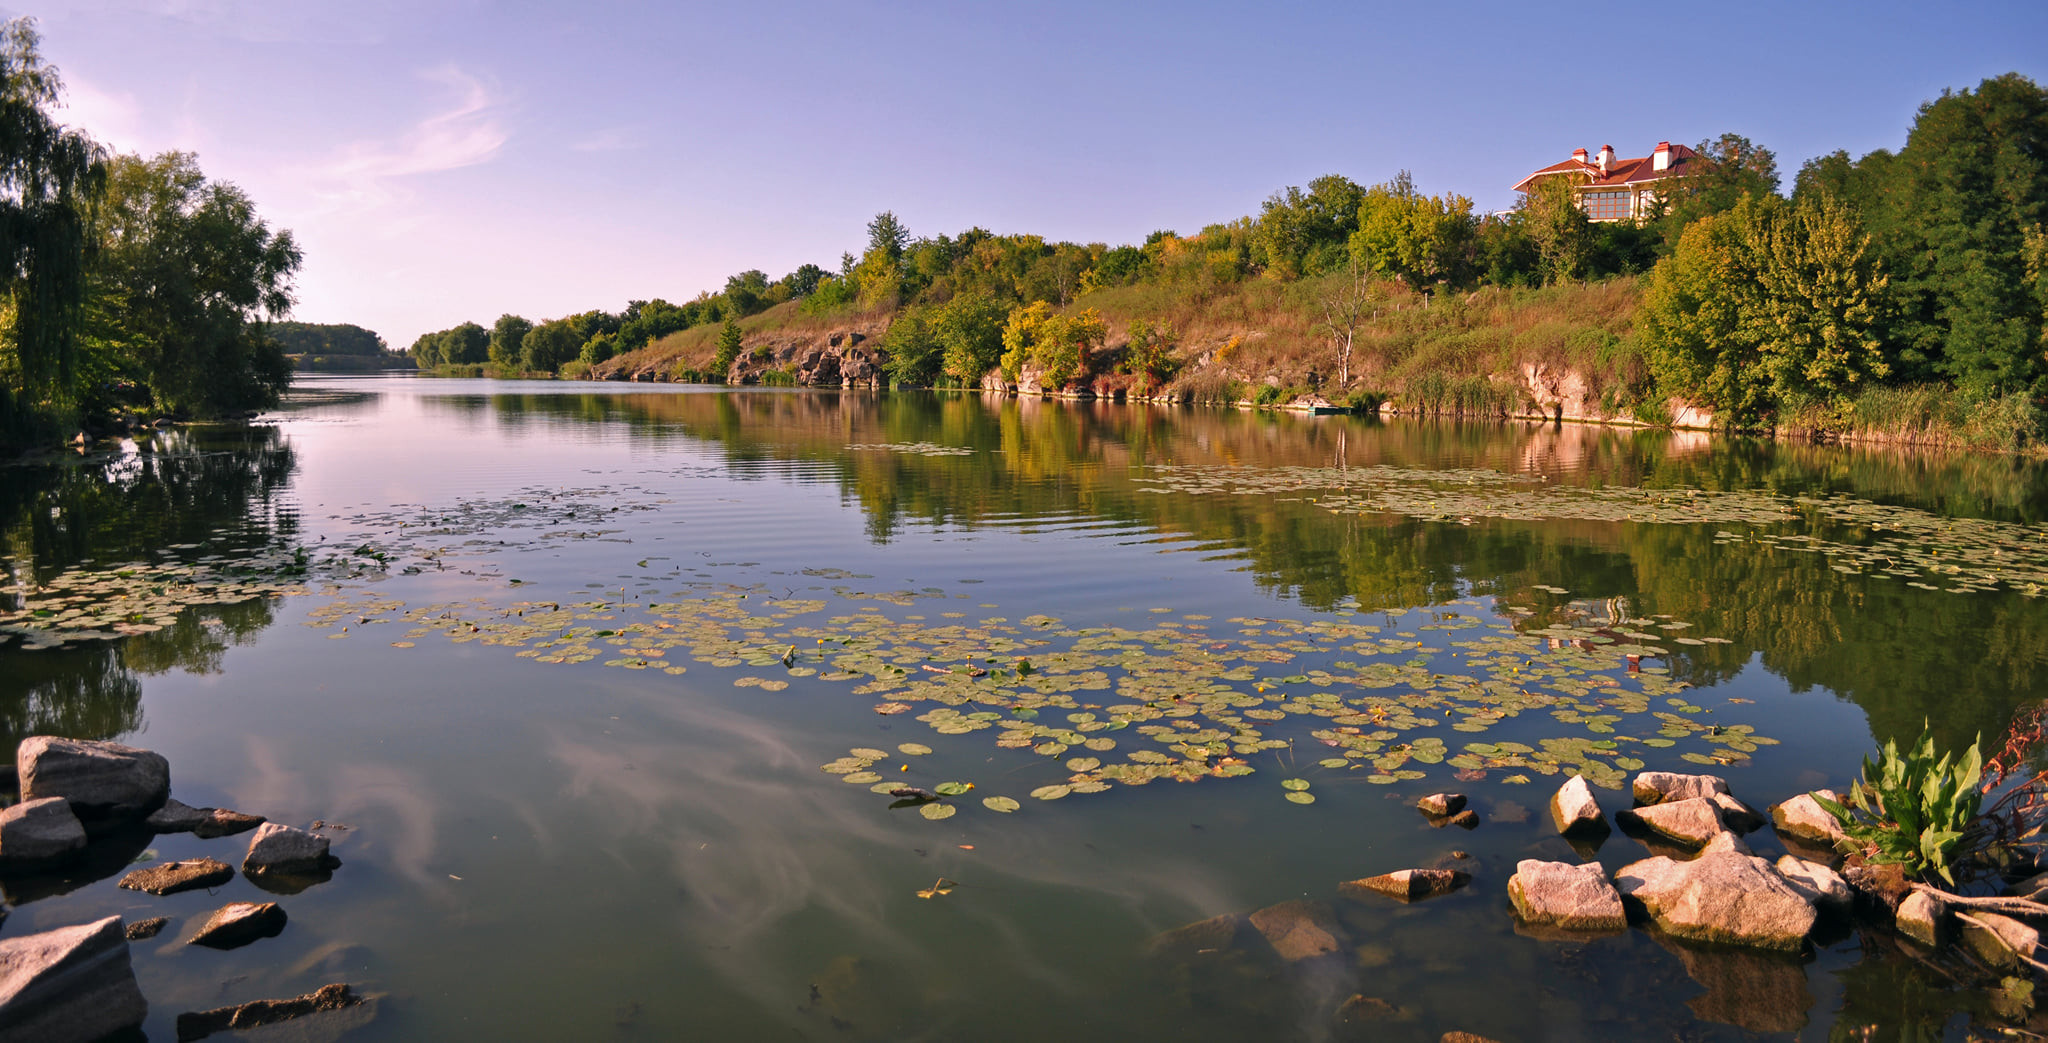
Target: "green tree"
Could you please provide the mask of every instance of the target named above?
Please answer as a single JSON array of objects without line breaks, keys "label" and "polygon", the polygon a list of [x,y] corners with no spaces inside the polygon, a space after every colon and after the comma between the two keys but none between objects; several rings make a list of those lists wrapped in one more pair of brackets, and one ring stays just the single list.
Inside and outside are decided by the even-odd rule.
[{"label": "green tree", "polygon": [[1359,226],[1360,206],[1366,190],[1340,175],[1325,175],[1310,182],[1306,190],[1291,186],[1264,201],[1252,235],[1253,259],[1275,278],[1287,280],[1320,273],[1344,265],[1347,242]]},{"label": "green tree", "polygon": [[900,311],[881,339],[880,345],[888,356],[886,367],[894,384],[907,387],[928,387],[942,369],[943,349],[934,336],[928,320],[928,308],[914,306]]},{"label": "green tree", "polygon": [[521,368],[529,372],[553,373],[566,363],[578,358],[585,339],[572,319],[566,318],[541,323],[529,329],[521,341],[520,358]]},{"label": "green tree", "polygon": [[883,211],[870,221],[867,227],[869,240],[867,254],[878,254],[892,261],[900,260],[910,240],[909,231],[892,211]]},{"label": "green tree", "polygon": [[717,341],[717,347],[713,365],[720,378],[724,379],[733,364],[738,358],[742,349],[742,331],[734,319],[726,319]]},{"label": "green tree", "polygon": [[1349,260],[1368,271],[1422,288],[1437,282],[1463,283],[1470,276],[1476,230],[1471,200],[1458,195],[1425,196],[1416,190],[1409,174],[1404,170],[1392,181],[1368,189],[1361,198],[1356,228],[1349,241]]},{"label": "green tree", "polygon": [[1585,271],[1594,243],[1594,233],[1590,221],[1574,200],[1572,183],[1568,177],[1547,177],[1538,181],[1519,201],[1515,218],[1534,246],[1539,259],[1543,282],[1555,282],[1578,278]]},{"label": "green tree", "polygon": [[1012,381],[1020,381],[1025,364],[1036,365],[1040,371],[1040,386],[1052,389],[1062,388],[1089,373],[1092,354],[1101,348],[1107,336],[1107,325],[1095,309],[1090,308],[1073,315],[1055,314],[1047,302],[1039,301],[1012,311],[1001,337],[1005,348],[1001,363],[1005,376]]},{"label": "green tree", "polygon": [[1145,389],[1151,389],[1173,378],[1179,367],[1179,360],[1173,355],[1178,336],[1172,324],[1165,320],[1134,319],[1127,327],[1124,370],[1141,378]]},{"label": "green tree", "polygon": [[501,315],[493,325],[488,342],[488,361],[503,370],[513,369],[521,365],[524,338],[534,327],[529,320],[509,313]]},{"label": "green tree", "polygon": [[1747,197],[1726,213],[1702,218],[1687,229],[1674,253],[1654,268],[1643,298],[1641,323],[1657,375],[1670,391],[1695,398],[1735,425],[1767,420],[1781,406],[1809,402],[1842,404],[1863,386],[1892,372],[1886,338],[1896,309],[1889,281],[1869,251],[1869,241],[1845,206],[1833,201],[1793,204],[1775,196]]},{"label": "green tree", "polygon": [[190,153],[169,152],[150,159],[124,155],[112,160],[99,222],[100,244],[92,281],[94,316],[89,330],[97,351],[136,371],[159,407],[207,415],[273,405],[290,380],[290,365],[263,323],[286,314],[292,303],[291,282],[303,258],[289,231],[271,231],[246,195],[230,184],[207,181]]},{"label": "green tree", "polygon": [[1714,139],[1704,140],[1696,146],[1684,178],[1668,183],[1658,204],[1661,213],[1650,218],[1661,231],[1668,250],[1673,247],[1686,227],[1700,218],[1728,211],[1744,198],[1774,195],[1781,185],[1774,153],[1739,134],[1725,133]]},{"label": "green tree", "polygon": [[27,409],[69,412],[82,379],[78,332],[87,290],[87,266],[94,243],[88,228],[92,205],[105,179],[104,154],[87,136],[60,126],[50,114],[62,91],[56,70],[42,62],[34,20],[19,17],[0,27],[0,184],[6,187],[0,194],[0,424],[9,424],[10,401],[19,395]]},{"label": "green tree", "polygon": [[1874,228],[1885,236],[1886,259],[1896,266],[1907,313],[1901,336],[1914,357],[1966,388],[1989,394],[2018,391],[2048,396],[2048,298],[2038,280],[2029,277],[2029,240],[2048,229],[2048,91],[2016,73],[1984,80],[1977,89],[1949,92],[1921,108],[1903,149],[1893,164]]},{"label": "green tree", "polygon": [[964,386],[978,386],[984,375],[999,364],[1003,348],[1003,332],[1009,310],[995,298],[975,293],[962,293],[932,311],[930,322],[933,336],[941,347],[943,371]]}]

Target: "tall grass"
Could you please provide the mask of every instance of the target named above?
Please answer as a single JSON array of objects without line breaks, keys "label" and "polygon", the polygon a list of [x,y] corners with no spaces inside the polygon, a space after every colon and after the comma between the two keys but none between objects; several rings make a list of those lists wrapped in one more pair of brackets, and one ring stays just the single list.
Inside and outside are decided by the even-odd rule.
[{"label": "tall grass", "polygon": [[2026,395],[2017,392],[1988,398],[1937,384],[1869,388],[1842,404],[1809,406],[1789,411],[1781,425],[1790,433],[1803,433],[1824,440],[1840,440],[2005,451],[2039,450],[2048,434],[2048,419]]}]

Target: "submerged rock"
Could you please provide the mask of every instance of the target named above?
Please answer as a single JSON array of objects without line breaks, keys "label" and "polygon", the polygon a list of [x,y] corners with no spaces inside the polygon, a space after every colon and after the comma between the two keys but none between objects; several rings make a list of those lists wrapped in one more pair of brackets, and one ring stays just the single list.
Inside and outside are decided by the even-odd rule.
[{"label": "submerged rock", "polygon": [[1559,834],[1566,836],[1586,836],[1610,831],[1605,815],[1585,778],[1576,775],[1566,781],[1552,797],[1549,807],[1553,823]]},{"label": "submerged rock", "polygon": [[210,809],[210,814],[192,829],[193,834],[200,839],[211,839],[235,835],[254,829],[266,823],[267,819],[263,816],[244,813],[226,809]]},{"label": "submerged rock", "polygon": [[1401,870],[1381,875],[1344,882],[1339,885],[1340,892],[1350,894],[1369,892],[1385,895],[1405,902],[1416,901],[1448,894],[1465,886],[1471,879],[1469,872],[1438,868],[1418,868]]},{"label": "submerged rock", "polygon": [[30,871],[54,867],[77,858],[87,846],[86,830],[63,797],[44,797],[17,804],[0,812],[0,871]]},{"label": "submerged rock", "polygon": [[1428,815],[1442,817],[1454,815],[1466,807],[1467,799],[1465,795],[1452,793],[1438,793],[1423,797],[1417,803],[1417,807]]},{"label": "submerged rock", "polygon": [[1937,948],[1946,938],[1946,906],[1940,900],[1923,891],[1914,890],[1901,900],[1895,912],[1895,925],[1900,934],[1924,946]]},{"label": "submerged rock", "polygon": [[126,875],[117,885],[122,888],[160,895],[167,895],[189,890],[212,888],[226,883],[234,877],[234,868],[209,856],[198,859],[175,861],[136,870]]},{"label": "submerged rock", "polygon": [[1354,993],[1339,1006],[1336,1012],[1336,1020],[1343,1026],[1359,1026],[1394,1020],[1404,1020],[1412,1016],[1391,1002],[1377,997],[1368,997],[1360,993]]},{"label": "submerged rock", "polygon": [[1854,893],[1844,879],[1831,868],[1819,863],[1803,860],[1789,854],[1779,858],[1773,866],[1784,878],[1818,907],[1832,912],[1847,913],[1853,908]]},{"label": "submerged rock", "polygon": [[267,823],[258,828],[252,839],[242,867],[244,873],[254,877],[269,873],[310,874],[331,868],[336,863],[329,854],[329,842],[326,837],[304,830],[275,823]]},{"label": "submerged rock", "polygon": [[1261,909],[1249,915],[1249,922],[1267,941],[1281,958],[1290,963],[1326,956],[1338,951],[1340,946],[1335,935],[1339,928],[1333,912],[1320,902],[1296,900]]},{"label": "submerged rock", "polygon": [[365,1002],[348,984],[337,983],[324,986],[314,992],[290,999],[253,1001],[235,1006],[180,1014],[175,1024],[179,1043],[189,1043],[223,1031],[252,1029],[321,1013],[355,1007]]},{"label": "submerged rock", "polygon": [[1182,926],[1154,937],[1147,945],[1147,953],[1154,957],[1181,959],[1224,952],[1240,944],[1242,934],[1247,931],[1247,920],[1242,914],[1228,913]]},{"label": "submerged rock", "polygon": [[274,903],[235,902],[215,911],[190,940],[190,944],[219,949],[231,949],[280,934],[288,921],[283,909]]},{"label": "submerged rock", "polygon": [[168,799],[163,807],[147,817],[146,824],[159,833],[191,832],[201,839],[211,839],[233,835],[253,829],[267,821],[263,816],[247,814],[227,809],[209,808],[195,808],[174,799]]},{"label": "submerged rock", "polygon": [[82,741],[49,736],[34,736],[22,741],[17,749],[16,762],[23,801],[60,796],[69,801],[74,812],[83,820],[141,818],[163,806],[170,792],[168,761],[155,752],[110,742]]},{"label": "submerged rock", "polygon": [[1831,849],[1846,836],[1837,820],[1815,800],[1815,794],[1839,803],[1841,797],[1832,790],[1817,790],[1810,794],[1800,794],[1770,808],[1771,821],[1779,836]]},{"label": "submerged rock", "polygon": [[1573,864],[1529,859],[1518,863],[1516,873],[1509,880],[1508,891],[1518,919],[1526,924],[1572,931],[1594,932],[1626,930],[1626,920],[1621,898],[1598,863]]},{"label": "submerged rock", "polygon": [[1475,829],[1481,821],[1475,810],[1466,808],[1448,816],[1431,816],[1428,820],[1431,826],[1435,828],[1443,828],[1447,826],[1453,826],[1468,830]]},{"label": "submerged rock", "polygon": [[1817,917],[1813,903],[1763,859],[1734,849],[1733,837],[1689,862],[1659,856],[1635,862],[1617,872],[1615,882],[1621,893],[1641,904],[1657,927],[1672,937],[1693,941],[1798,952]]},{"label": "submerged rock", "polygon": [[0,940],[0,1043],[65,1043],[95,1040],[140,1024],[147,1014],[147,1004],[132,973],[128,945],[120,916],[111,916],[93,923]]},{"label": "submerged rock", "polygon": [[1729,794],[1729,788],[1725,780],[1717,776],[1647,771],[1638,774],[1632,782],[1632,795],[1637,804],[1654,805],[1679,800],[1708,797],[1714,794]]},{"label": "submerged rock", "polygon": [[194,808],[170,797],[164,805],[145,818],[145,824],[160,834],[188,832],[207,818],[214,809],[206,808]]},{"label": "submerged rock", "polygon": [[1708,798],[1693,797],[1617,812],[1617,820],[1626,825],[1650,832],[1661,838],[1689,847],[1701,847],[1728,830],[1723,820],[1721,808]]},{"label": "submerged rock", "polygon": [[126,926],[125,935],[130,942],[155,938],[170,922],[168,918],[159,916],[137,921]]},{"label": "submerged rock", "polygon": [[2013,918],[1990,912],[1974,911],[1957,917],[1962,941],[1981,959],[1993,967],[2002,970],[2016,970],[2027,966],[2022,958],[2032,959],[2040,941],[2040,935],[2036,929]]}]

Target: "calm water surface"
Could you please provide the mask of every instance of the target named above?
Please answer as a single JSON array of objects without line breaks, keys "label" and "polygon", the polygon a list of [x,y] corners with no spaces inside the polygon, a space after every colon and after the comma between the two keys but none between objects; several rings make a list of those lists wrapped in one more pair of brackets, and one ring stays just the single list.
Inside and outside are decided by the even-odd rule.
[{"label": "calm water surface", "polygon": [[[1401,698],[1464,671],[1458,642],[1564,625],[1613,631],[1670,621],[1643,674],[1607,670],[1588,698],[1664,683],[1651,709],[1753,728],[1776,745],[1645,744],[1660,722],[1637,711],[1607,724],[1539,705],[1469,735],[1439,697],[1388,744],[1608,741],[1652,768],[1704,771],[1682,753],[1719,752],[1736,793],[1759,806],[1850,777],[1875,738],[1932,725],[1947,742],[1998,736],[2013,706],[2043,696],[2048,604],[2007,583],[1955,592],[1955,581],[1754,537],[1777,532],[1860,547],[1896,530],[1789,509],[1782,524],[1627,520],[1598,505],[1643,488],[1827,501],[1988,523],[2019,559],[2048,516],[2048,484],[2033,466],[1992,458],[1926,458],[1579,428],[1375,422],[905,395],[332,378],[305,381],[289,407],[249,430],[179,432],[116,456],[0,470],[0,553],[20,579],[259,548],[308,550],[305,593],[195,610],[147,635],[38,649],[0,643],[0,729],[118,739],[168,755],[177,798],[337,828],[334,879],[287,898],[284,934],[229,953],[179,945],[196,920],[225,900],[266,897],[247,881],[164,899],[115,889],[112,876],[132,857],[240,856],[241,841],[169,836],[108,843],[96,873],[6,883],[8,936],[116,914],[178,921],[134,952],[155,1039],[172,1039],[175,1014],[348,980],[382,995],[376,1018],[350,1039],[1417,1039],[1463,1029],[1503,1040],[1821,1038],[1963,1038],[1992,1000],[1924,970],[1883,940],[1840,930],[1803,961],[1681,950],[1642,933],[1567,943],[1516,934],[1504,888],[1518,858],[1578,858],[1549,828],[1543,806],[1562,776],[1513,765],[1466,772],[1423,756],[1397,780],[1311,735],[1334,722],[1299,711],[1257,723],[1271,748],[1229,752],[1253,772],[1032,800],[1090,749],[998,745],[999,727],[950,734],[919,718],[940,702],[878,715],[891,693],[828,677],[843,634],[987,626],[1047,645],[986,656],[990,670],[1039,655],[1039,679],[1075,678],[1034,720],[1077,729],[1133,699],[1062,668],[1058,652],[1092,640],[1235,658],[1229,689],[1252,698]],[[1326,906],[1338,952],[1290,966],[1263,952],[1159,951],[1151,940],[1185,923],[1297,901]],[[1338,882],[1441,859],[1465,850],[1470,889],[1414,907],[1340,896]],[[869,746],[890,754],[871,770],[907,784],[974,783],[937,822],[818,767]],[[1487,472],[1587,507],[1487,513],[1449,498]],[[1472,832],[1433,829],[1409,805],[1443,788],[1469,793],[1484,823]],[[1348,507],[1275,478],[1325,472],[1436,483],[1371,487]],[[1329,683],[1364,657],[1395,673],[1386,688]],[[580,627],[596,658],[569,662],[542,640]],[[1614,835],[1596,853],[1612,869],[1644,855],[1642,844]],[[1354,994],[1391,1007],[1363,1026],[1337,1013]],[[1334,624],[1410,646],[1372,657]],[[1415,488],[1441,489],[1456,515],[1435,519]],[[709,605],[737,651],[708,651]],[[1114,753],[1167,746],[1123,728]],[[1513,653],[1536,665],[1555,642],[1529,637]],[[1308,780],[1314,804],[1285,801],[1288,778]],[[985,809],[985,794],[1019,799],[1015,814]],[[908,681],[952,680],[903,659]]]}]

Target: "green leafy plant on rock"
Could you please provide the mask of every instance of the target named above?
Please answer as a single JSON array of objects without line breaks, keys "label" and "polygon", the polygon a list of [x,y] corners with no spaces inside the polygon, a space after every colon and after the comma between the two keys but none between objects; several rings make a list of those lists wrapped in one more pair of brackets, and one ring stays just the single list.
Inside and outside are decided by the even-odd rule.
[{"label": "green leafy plant on rock", "polygon": [[1977,823],[1982,795],[1979,785],[1983,758],[1976,740],[1958,757],[1945,752],[1937,759],[1932,735],[1925,730],[1915,746],[1902,754],[1894,740],[1887,740],[1877,762],[1865,757],[1862,780],[1850,789],[1845,805],[1814,794],[1814,799],[1838,821],[1847,835],[1868,850],[1872,861],[1901,864],[1909,876],[1924,878],[1931,871],[1953,885],[1952,867]]}]

